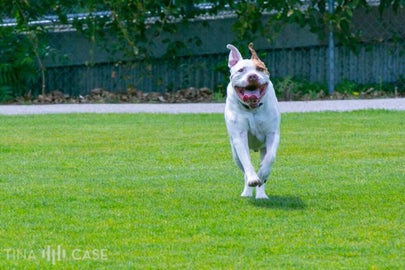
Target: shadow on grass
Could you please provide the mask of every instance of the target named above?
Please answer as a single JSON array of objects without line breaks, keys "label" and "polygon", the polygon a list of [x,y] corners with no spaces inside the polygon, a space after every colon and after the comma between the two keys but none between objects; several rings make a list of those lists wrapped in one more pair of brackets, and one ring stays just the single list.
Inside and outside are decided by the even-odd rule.
[{"label": "shadow on grass", "polygon": [[265,200],[266,199],[256,199],[252,198],[248,201],[255,206],[265,208],[277,209],[292,210],[300,210],[305,208],[306,206],[304,202],[298,197],[294,196],[285,196],[269,195],[269,199]]}]

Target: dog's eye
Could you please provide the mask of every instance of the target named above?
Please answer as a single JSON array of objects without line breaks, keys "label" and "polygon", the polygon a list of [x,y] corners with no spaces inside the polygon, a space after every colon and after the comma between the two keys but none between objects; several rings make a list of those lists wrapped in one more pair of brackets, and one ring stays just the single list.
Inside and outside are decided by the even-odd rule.
[{"label": "dog's eye", "polygon": [[239,72],[244,72],[244,70],[246,69],[242,68],[237,71]]},{"label": "dog's eye", "polygon": [[264,68],[260,67],[258,67],[255,69],[259,72],[264,72],[265,71]]}]

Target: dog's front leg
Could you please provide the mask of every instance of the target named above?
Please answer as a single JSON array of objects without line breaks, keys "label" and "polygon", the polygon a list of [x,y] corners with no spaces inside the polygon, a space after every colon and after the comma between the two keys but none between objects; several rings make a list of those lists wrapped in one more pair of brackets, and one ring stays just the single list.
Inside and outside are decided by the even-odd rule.
[{"label": "dog's front leg", "polygon": [[247,187],[252,187],[261,185],[262,183],[260,179],[256,173],[250,159],[250,154],[248,144],[247,131],[241,132],[236,136],[232,136],[231,141],[235,157],[235,161],[238,160],[243,169],[245,176],[245,191]]},{"label": "dog's front leg", "polygon": [[232,139],[231,141],[232,147],[232,153],[234,161],[244,174],[244,187],[243,191],[241,194],[242,197],[251,197],[253,194],[253,187],[248,186],[247,181],[248,181],[245,173],[244,173],[244,169],[242,164],[240,160],[239,159],[238,155],[234,146],[232,143]]},{"label": "dog's front leg", "polygon": [[272,165],[275,160],[280,138],[279,133],[280,132],[274,132],[269,134],[268,134],[266,138],[266,148],[261,150],[261,160],[260,167],[258,173],[260,180],[264,183],[266,182],[272,168]]},{"label": "dog's front leg", "polygon": [[265,183],[271,171],[272,165],[275,159],[277,150],[279,143],[279,132],[275,132],[266,137],[266,148],[261,149],[260,153],[261,155],[261,162],[258,174],[260,180],[264,183],[260,186],[256,186],[256,199],[268,199],[265,190]]}]

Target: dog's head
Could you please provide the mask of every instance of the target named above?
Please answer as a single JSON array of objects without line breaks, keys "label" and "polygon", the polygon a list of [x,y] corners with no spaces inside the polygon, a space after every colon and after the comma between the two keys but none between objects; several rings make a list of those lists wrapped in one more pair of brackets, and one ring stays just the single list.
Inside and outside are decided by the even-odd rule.
[{"label": "dog's head", "polygon": [[250,59],[243,59],[238,49],[229,43],[227,47],[230,51],[228,63],[231,75],[230,77],[232,86],[241,102],[251,108],[255,108],[259,106],[261,98],[266,94],[269,82],[269,73],[264,63],[259,58],[253,48],[253,44],[249,43],[249,49],[252,55]]}]

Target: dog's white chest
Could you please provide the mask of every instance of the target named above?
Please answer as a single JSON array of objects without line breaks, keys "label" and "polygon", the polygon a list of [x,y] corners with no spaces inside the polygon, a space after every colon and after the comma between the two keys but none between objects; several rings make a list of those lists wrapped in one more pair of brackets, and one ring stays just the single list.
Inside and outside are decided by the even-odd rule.
[{"label": "dog's white chest", "polygon": [[264,146],[267,132],[265,120],[259,115],[253,114],[252,113],[248,119],[247,118],[248,132],[248,138],[249,148],[256,150],[258,150]]}]

